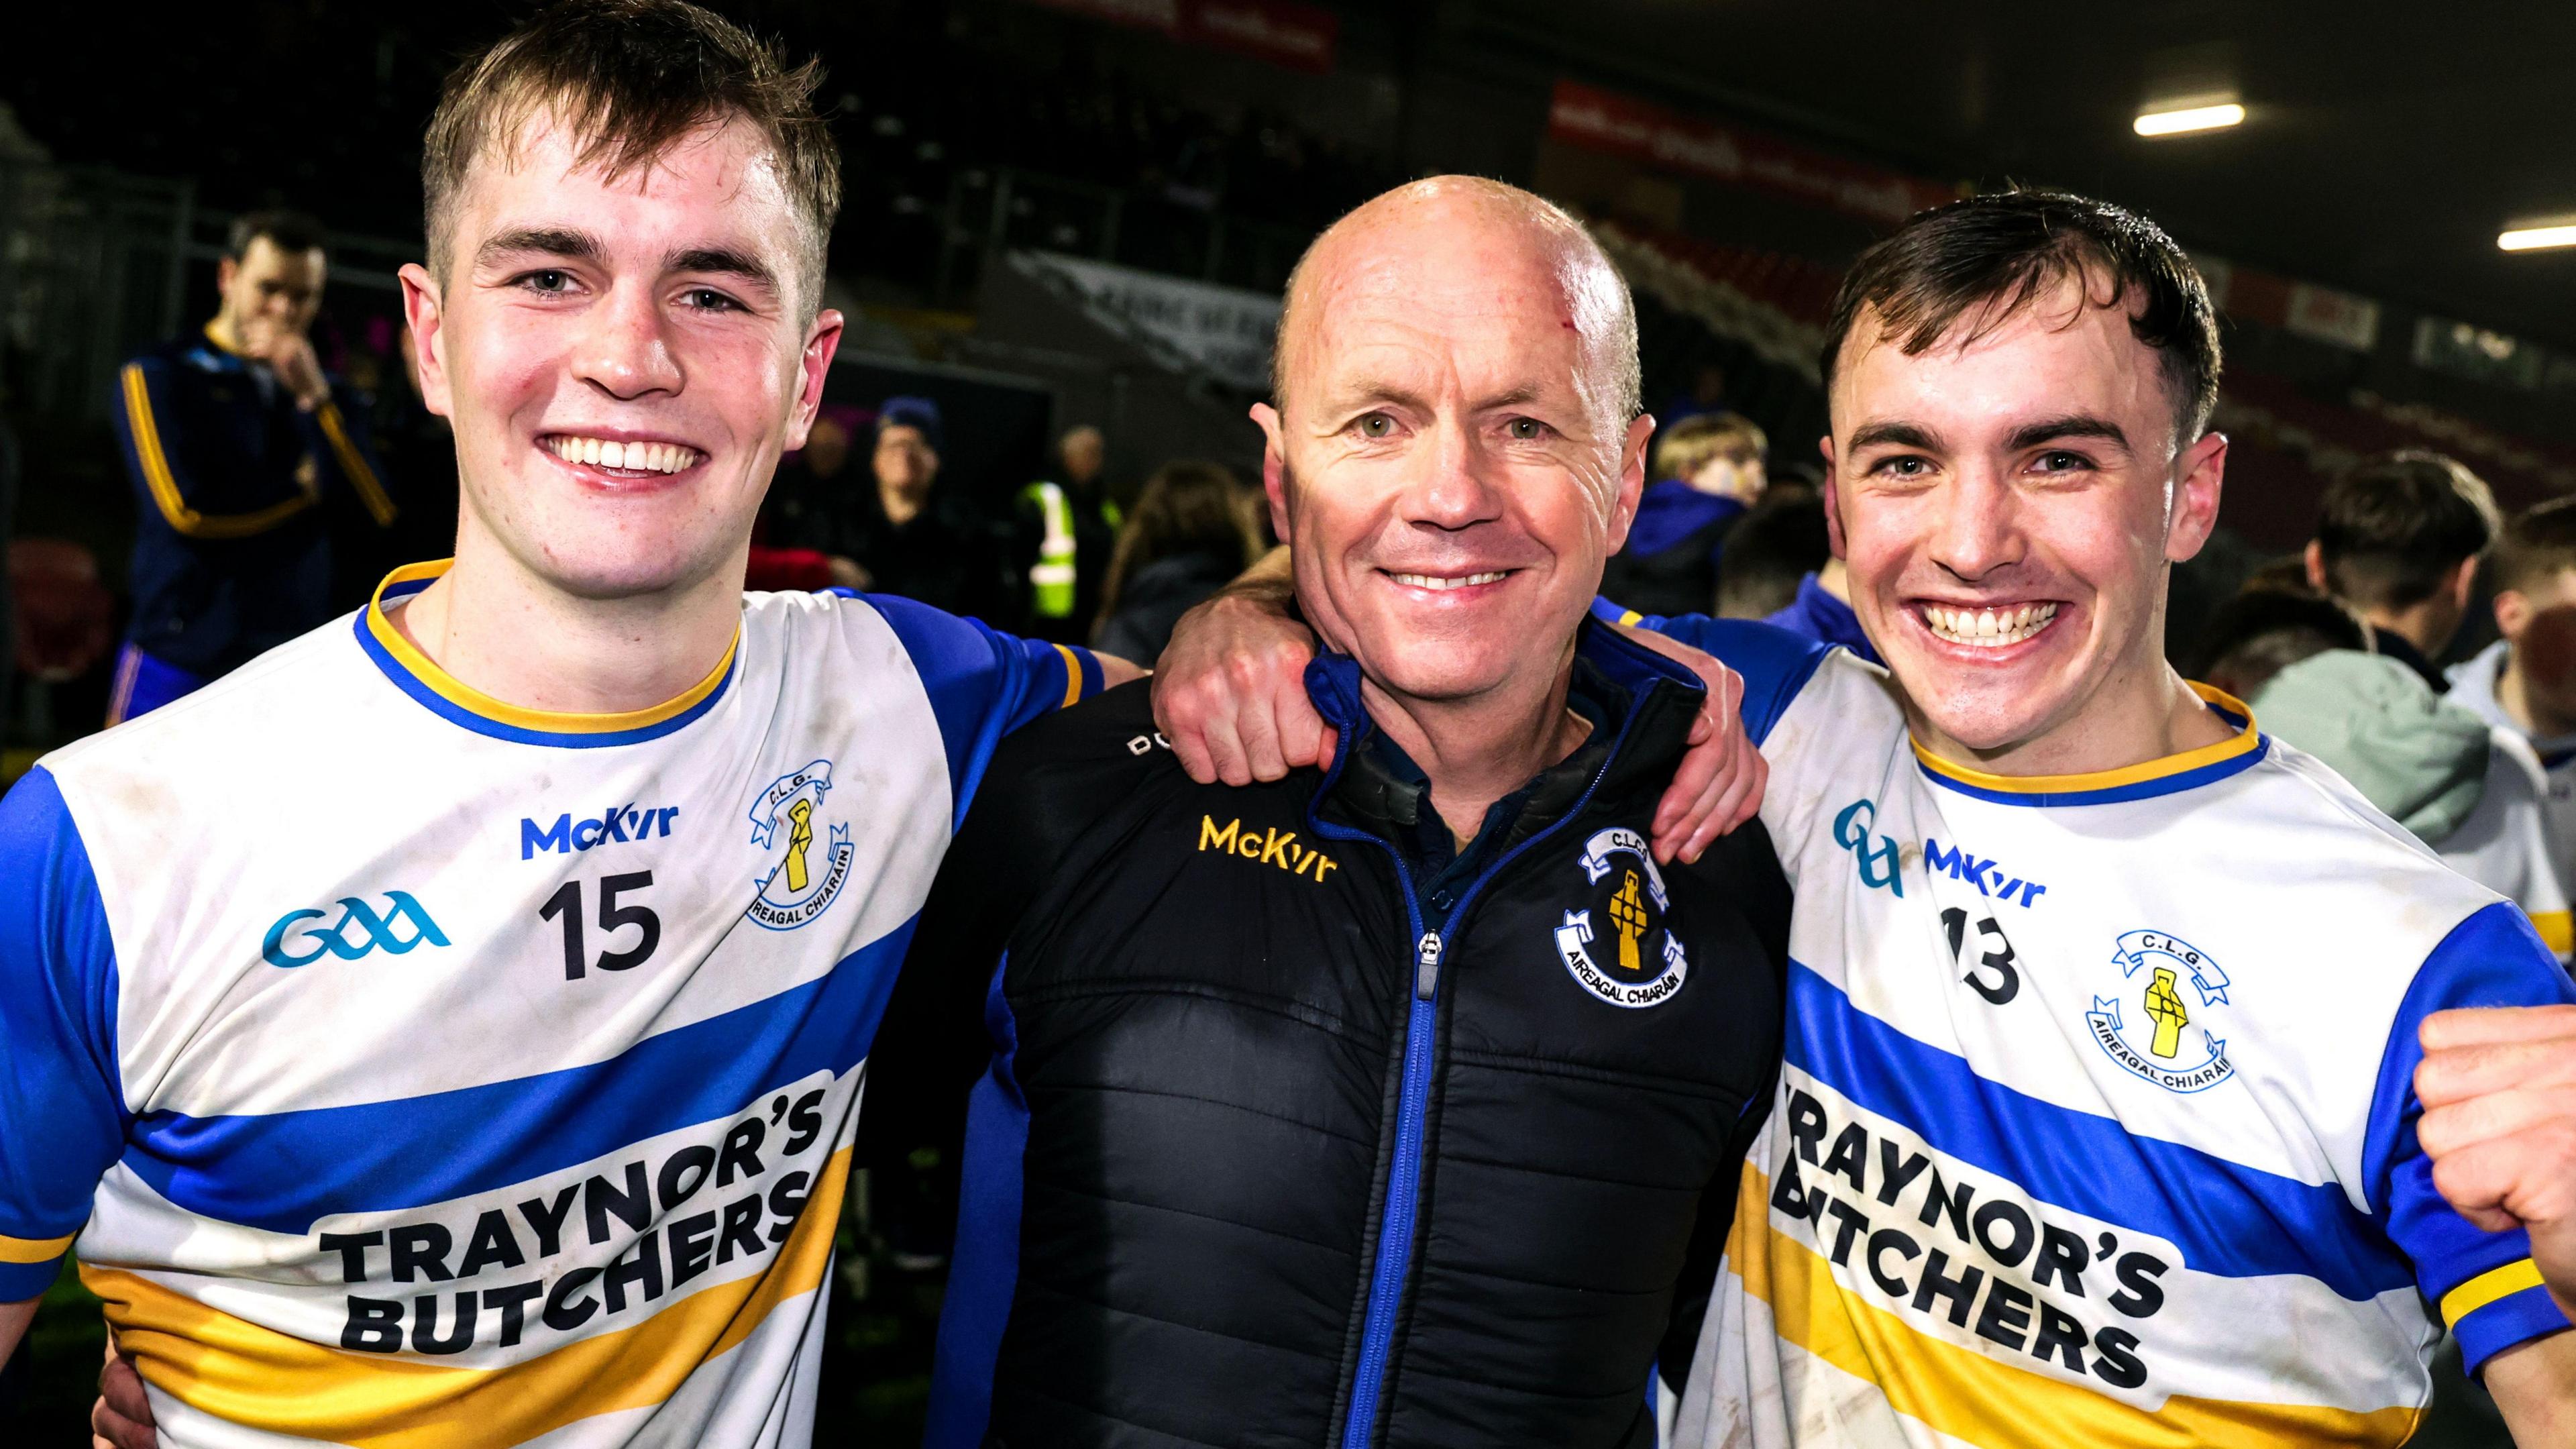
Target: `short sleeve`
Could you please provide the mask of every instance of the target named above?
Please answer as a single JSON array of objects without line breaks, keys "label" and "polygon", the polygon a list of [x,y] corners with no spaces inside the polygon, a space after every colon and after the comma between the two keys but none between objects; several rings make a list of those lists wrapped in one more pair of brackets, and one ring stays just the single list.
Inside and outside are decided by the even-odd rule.
[{"label": "short sleeve", "polygon": [[2372,1103],[2362,1168],[2376,1218],[2413,1264],[2421,1293],[2460,1341],[2466,1370],[2474,1374],[2496,1353],[2570,1326],[2543,1285],[2524,1231],[2484,1232],[2458,1213],[2433,1185],[2431,1161],[2417,1142],[2416,1125],[2423,1111],[2412,1081],[2423,1054],[2418,1038],[2421,1021],[2433,1012],[2462,1007],[2522,1007],[2576,1002],[2576,987],[2518,909],[2499,902],[2470,916],[2450,933],[2425,962],[2393,1022]]},{"label": "short sleeve", "polygon": [[1744,678],[1745,689],[1741,712],[1748,737],[1759,747],[1835,646],[1753,620],[1711,618],[1704,615],[1646,616],[1597,598],[1591,613],[1605,622],[1654,632],[1712,655]]},{"label": "short sleeve", "polygon": [[0,800],[0,966],[0,1158],[0,1303],[39,1297],[53,1281],[74,1237],[90,1217],[96,1185],[122,1152],[127,1124],[115,1047],[117,976],[107,922],[85,847],[52,775],[39,767]]},{"label": "short sleeve", "polygon": [[951,775],[957,819],[961,823],[999,739],[1049,712],[1069,707],[1102,691],[1103,678],[1098,659],[1087,649],[1006,635],[977,620],[954,616],[913,600],[887,595],[869,595],[864,598],[897,634],[925,689],[942,733]]}]

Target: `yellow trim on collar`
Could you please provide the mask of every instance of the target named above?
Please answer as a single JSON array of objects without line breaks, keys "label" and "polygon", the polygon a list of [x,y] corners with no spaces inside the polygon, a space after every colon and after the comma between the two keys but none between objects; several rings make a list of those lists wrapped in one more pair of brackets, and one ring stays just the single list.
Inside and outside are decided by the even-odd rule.
[{"label": "yellow trim on collar", "polygon": [[411,676],[446,700],[485,719],[525,729],[558,733],[612,733],[649,727],[678,716],[709,698],[727,678],[741,645],[740,625],[723,656],[703,679],[677,697],[647,709],[618,713],[582,713],[539,711],[512,705],[476,690],[449,675],[391,623],[384,610],[385,592],[398,584],[435,579],[445,574],[454,562],[453,558],[401,566],[385,577],[368,604],[365,623],[371,637]]},{"label": "yellow trim on collar", "polygon": [[2191,681],[2188,686],[2206,703],[2244,720],[2244,727],[2230,739],[2213,745],[2112,770],[2061,775],[2000,775],[1972,770],[1939,758],[1909,736],[1909,743],[1922,766],[1940,776],[1985,790],[2021,794],[2059,794],[2115,788],[2185,773],[2236,758],[2255,749],[2261,740],[2248,705],[2206,684]]},{"label": "yellow trim on collar", "polygon": [[204,335],[208,342],[220,351],[233,356],[243,356],[238,349],[224,342],[216,330],[214,321],[209,320],[202,329]]}]

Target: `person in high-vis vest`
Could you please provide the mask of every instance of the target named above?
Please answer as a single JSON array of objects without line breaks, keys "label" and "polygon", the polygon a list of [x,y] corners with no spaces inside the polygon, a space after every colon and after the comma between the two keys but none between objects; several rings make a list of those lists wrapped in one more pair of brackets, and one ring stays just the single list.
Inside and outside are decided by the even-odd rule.
[{"label": "person in high-vis vest", "polygon": [[1102,488],[1105,442],[1099,428],[1087,424],[1068,429],[1056,446],[1060,481],[1042,479],[1026,485],[1016,499],[1011,559],[1025,605],[1022,627],[1031,635],[1061,642],[1082,642],[1098,611],[1102,584],[1122,514]]}]

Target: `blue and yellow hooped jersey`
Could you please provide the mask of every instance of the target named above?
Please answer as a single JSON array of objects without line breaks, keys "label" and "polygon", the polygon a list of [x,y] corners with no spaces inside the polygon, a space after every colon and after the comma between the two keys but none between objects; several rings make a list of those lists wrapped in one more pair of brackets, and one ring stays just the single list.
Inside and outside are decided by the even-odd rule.
[{"label": "blue and yellow hooped jersey", "polygon": [[2471,1364],[2565,1326],[2517,1233],[2479,1232],[2439,1197],[2414,1134],[2418,1023],[2444,1007],[2565,1002],[2576,992],[2518,909],[2453,873],[2318,762],[2261,735],[2236,701],[2201,691],[2234,730],[2221,744],[2099,776],[2011,779],[1962,771],[1915,748],[1884,672],[1756,625],[1683,620],[1665,626],[1746,674],[1748,721],[1773,768],[1763,815],[1796,891],[1784,1073],[1771,1117],[1743,1168],[1737,1216],[1678,1424],[1678,1443],[1740,1449],[2031,1449],[2061,1445],[2402,1443],[2430,1397],[2425,1359],[2447,1325]]},{"label": "blue and yellow hooped jersey", "polygon": [[903,600],[750,594],[733,649],[699,684],[661,707],[613,717],[537,714],[481,696],[428,661],[390,622],[440,566],[399,570],[369,609],[273,652],[195,696],[50,756],[0,804],[0,1302],[35,1296],[70,1249],[150,1387],[164,1445],[794,1443],[808,1438],[826,1274],[866,1053],[934,870],[991,751],[1004,732],[1098,688],[1088,653],[1021,641]]}]

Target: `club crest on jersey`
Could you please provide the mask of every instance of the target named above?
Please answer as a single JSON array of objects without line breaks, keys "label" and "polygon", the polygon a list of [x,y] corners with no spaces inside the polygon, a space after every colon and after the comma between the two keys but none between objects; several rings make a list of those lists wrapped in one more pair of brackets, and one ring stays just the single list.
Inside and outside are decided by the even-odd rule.
[{"label": "club crest on jersey", "polygon": [[2172,1092],[2195,1093],[2228,1079],[2236,1069],[2226,1054],[2227,1043],[2210,1029],[2209,1008],[2229,1003],[2230,979],[2214,960],[2188,943],[2162,931],[2136,930],[2118,936],[2111,964],[2118,967],[2124,982],[2112,996],[2096,996],[2086,1018],[2093,1040],[2121,1067]]},{"label": "club crest on jersey", "polygon": [[1624,1008],[1646,1008],[1670,1000],[1681,987],[1689,969],[1684,948],[1668,926],[1666,890],[1643,837],[1633,830],[1613,827],[1590,836],[1579,861],[1593,894],[1585,909],[1568,910],[1553,933],[1559,956],[1579,986],[1603,1001]]},{"label": "club crest on jersey", "polygon": [[820,759],[776,779],[759,793],[749,812],[752,845],[763,853],[763,871],[755,877],[758,892],[746,913],[755,923],[773,930],[791,930],[806,925],[826,911],[849,879],[855,849],[847,825],[830,824],[827,836],[817,837],[821,808],[832,787],[830,760]]}]

